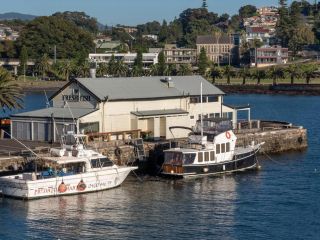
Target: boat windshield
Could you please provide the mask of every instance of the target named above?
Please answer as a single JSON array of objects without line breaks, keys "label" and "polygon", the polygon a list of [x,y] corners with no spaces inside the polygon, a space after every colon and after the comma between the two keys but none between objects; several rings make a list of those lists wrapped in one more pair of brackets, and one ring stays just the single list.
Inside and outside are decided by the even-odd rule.
[{"label": "boat windshield", "polygon": [[91,164],[91,167],[94,168],[100,168],[113,166],[113,162],[109,159],[105,157],[101,157],[103,158],[92,159],[90,160]]},{"label": "boat windshield", "polygon": [[194,161],[196,157],[196,153],[186,153],[182,154],[181,152],[166,152],[165,155],[165,164],[177,165],[188,164],[192,164]]}]

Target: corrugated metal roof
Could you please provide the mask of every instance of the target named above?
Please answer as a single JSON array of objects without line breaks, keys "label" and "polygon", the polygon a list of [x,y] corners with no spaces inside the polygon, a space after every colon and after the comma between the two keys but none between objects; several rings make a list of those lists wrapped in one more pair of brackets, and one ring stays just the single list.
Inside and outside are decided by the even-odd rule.
[{"label": "corrugated metal roof", "polygon": [[200,95],[200,84],[203,83],[203,95],[222,95],[225,93],[200,76],[178,76],[170,77],[174,87],[168,87],[165,77],[158,76],[154,77],[106,78],[81,78],[75,79],[89,90],[101,100],[109,99],[110,101],[119,100],[148,99],[178,97],[190,95]]},{"label": "corrugated metal roof", "polygon": [[182,109],[166,109],[162,110],[158,110],[142,111],[131,112],[131,114],[132,114],[139,117],[151,116],[168,115],[189,114],[188,113],[188,112]]},{"label": "corrugated metal roof", "polygon": [[70,109],[68,108],[59,108],[49,107],[51,108],[47,108],[21,113],[12,115],[12,117],[35,117],[44,118],[48,117],[61,118],[70,119],[74,118],[76,119],[86,115],[93,112],[97,111],[97,109],[72,108]]}]

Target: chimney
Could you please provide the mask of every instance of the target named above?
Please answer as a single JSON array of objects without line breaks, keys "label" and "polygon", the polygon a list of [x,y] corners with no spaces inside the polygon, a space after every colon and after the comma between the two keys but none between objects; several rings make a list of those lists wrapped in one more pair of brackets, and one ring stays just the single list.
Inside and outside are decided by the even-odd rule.
[{"label": "chimney", "polygon": [[165,81],[167,84],[168,88],[173,88],[174,87],[174,83],[171,77],[165,77]]},{"label": "chimney", "polygon": [[96,78],[96,68],[90,68],[90,77],[92,78]]}]

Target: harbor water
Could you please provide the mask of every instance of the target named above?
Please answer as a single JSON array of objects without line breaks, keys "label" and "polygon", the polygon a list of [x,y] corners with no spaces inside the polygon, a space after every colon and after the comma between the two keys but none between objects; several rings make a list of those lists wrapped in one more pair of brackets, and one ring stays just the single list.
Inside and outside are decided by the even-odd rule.
[{"label": "harbor water", "polygon": [[[250,104],[252,108],[252,119],[289,121],[296,125],[301,125],[308,129],[309,148],[303,152],[295,151],[279,155],[273,155],[269,158],[260,155],[261,170],[221,176],[175,181],[145,177],[142,182],[133,176],[129,177],[121,187],[102,192],[29,201],[23,201],[4,198],[0,199],[0,239],[320,239],[320,145],[319,141],[320,133],[319,127],[320,117],[320,96],[250,95],[231,95],[224,98],[225,103],[239,105]],[[29,109],[41,107],[38,103],[44,102],[45,98],[42,94],[26,95]]]}]

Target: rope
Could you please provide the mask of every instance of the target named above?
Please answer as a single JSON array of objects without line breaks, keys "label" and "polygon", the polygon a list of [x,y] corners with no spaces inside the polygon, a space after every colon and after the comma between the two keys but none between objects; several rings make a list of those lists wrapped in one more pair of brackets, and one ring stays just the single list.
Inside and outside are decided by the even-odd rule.
[{"label": "rope", "polygon": [[263,153],[268,159],[277,164],[282,165],[287,165],[285,164],[275,160],[268,155],[267,153],[263,152]]}]

